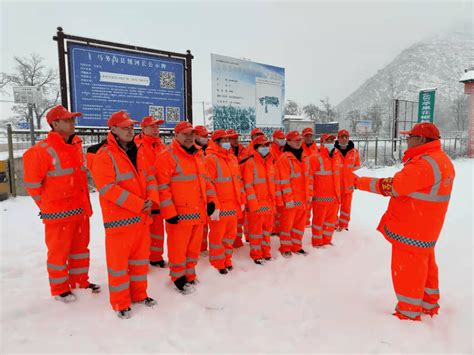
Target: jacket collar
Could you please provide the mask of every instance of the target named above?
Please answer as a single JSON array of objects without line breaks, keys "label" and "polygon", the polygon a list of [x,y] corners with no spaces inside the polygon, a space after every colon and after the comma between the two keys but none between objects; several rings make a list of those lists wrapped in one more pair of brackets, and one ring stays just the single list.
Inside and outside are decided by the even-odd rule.
[{"label": "jacket collar", "polygon": [[208,144],[208,148],[206,149],[206,153],[208,154],[212,153],[219,156],[220,157],[224,158],[228,158],[232,152],[229,149],[229,151],[223,148],[213,141],[211,139]]},{"label": "jacket collar", "polygon": [[402,160],[404,163],[413,158],[417,156],[427,154],[436,151],[440,151],[441,149],[441,143],[439,139],[437,140],[423,144],[419,146],[408,149],[405,152]]},{"label": "jacket collar", "polygon": [[49,141],[53,144],[57,145],[66,144],[75,144],[82,143],[82,140],[75,134],[72,135],[69,139],[69,143],[65,142],[63,137],[58,133],[54,131],[49,131],[47,136],[48,140]]}]

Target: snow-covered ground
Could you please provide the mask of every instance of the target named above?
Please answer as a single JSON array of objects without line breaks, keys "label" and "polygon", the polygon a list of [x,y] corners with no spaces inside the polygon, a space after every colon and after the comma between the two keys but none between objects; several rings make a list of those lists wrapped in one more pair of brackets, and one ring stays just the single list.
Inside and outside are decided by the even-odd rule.
[{"label": "snow-covered ground", "polygon": [[[219,275],[203,256],[197,270],[200,282],[195,293],[184,296],[175,292],[164,269],[151,269],[149,277],[149,295],[158,299],[158,305],[151,309],[141,305],[134,305],[132,319],[125,320],[118,319],[109,306],[104,248],[104,236],[97,194],[91,195],[95,212],[91,225],[91,281],[103,285],[103,292],[97,296],[83,290],[77,291],[78,301],[72,304],[57,303],[50,297],[45,262],[46,248],[44,244],[43,228],[32,199],[23,197],[1,202],[1,353],[25,352],[58,353],[126,352],[135,353],[149,352],[260,353],[264,352],[351,353],[473,353],[473,307],[473,160],[459,160],[455,162],[457,174],[452,197],[443,231],[437,246],[437,258],[440,270],[441,308],[439,316],[432,319],[424,315],[421,322],[401,321],[391,315],[396,301],[391,282],[389,245],[375,228],[387,205],[388,199],[363,192],[355,192],[351,231],[335,234],[334,245],[321,250],[310,248],[310,229],[306,230],[304,244],[310,255],[284,259],[277,253],[278,239],[272,238],[274,260],[262,267],[254,264],[248,257],[248,245],[234,253],[234,272],[225,276]],[[362,169],[358,174],[382,177],[392,175],[399,167],[372,170]]]}]

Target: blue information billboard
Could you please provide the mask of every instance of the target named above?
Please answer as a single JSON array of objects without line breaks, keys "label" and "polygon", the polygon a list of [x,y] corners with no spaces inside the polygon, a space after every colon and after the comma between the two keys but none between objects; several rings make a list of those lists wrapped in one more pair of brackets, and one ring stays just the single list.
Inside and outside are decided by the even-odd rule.
[{"label": "blue information billboard", "polygon": [[106,126],[106,122],[111,113],[120,110],[126,110],[133,119],[140,120],[144,117],[150,115],[166,121],[161,127],[172,128],[180,121],[185,120],[185,61],[181,59],[169,58],[147,54],[85,45],[72,42],[68,42],[69,75],[71,102],[71,110],[80,112],[84,115],[78,118],[78,126]]}]

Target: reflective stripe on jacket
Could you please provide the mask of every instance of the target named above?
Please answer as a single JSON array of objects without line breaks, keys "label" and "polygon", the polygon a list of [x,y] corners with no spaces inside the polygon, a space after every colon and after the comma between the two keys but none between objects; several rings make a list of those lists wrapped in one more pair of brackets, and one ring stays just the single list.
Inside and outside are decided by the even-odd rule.
[{"label": "reflective stripe on jacket", "polygon": [[310,158],[310,170],[313,175],[313,201],[319,203],[340,202],[340,176],[342,164],[342,155],[338,150],[334,149],[332,157],[330,157],[328,149],[323,145],[321,145],[319,153],[313,154]]},{"label": "reflective stripe on jacket", "polygon": [[430,251],[434,248],[442,228],[449,201],[455,175],[454,167],[447,155],[442,151],[440,141],[436,140],[407,150],[403,160],[405,164],[402,170],[397,173],[391,178],[377,179],[379,178],[362,177],[358,179],[357,185],[359,189],[391,197],[388,207],[379,224],[377,229],[392,243],[405,248],[418,251]]},{"label": "reflective stripe on jacket", "polygon": [[[147,212],[141,212],[146,199],[155,200],[153,197],[156,192],[157,184],[153,175],[144,170],[139,173],[123,149],[118,144],[113,134],[109,132],[107,138],[107,143],[103,145],[95,155],[91,172],[97,189],[100,195],[100,201],[104,226],[106,229],[120,227],[141,222],[152,222]],[[137,162],[139,158],[137,155]]]},{"label": "reflective stripe on jacket", "polygon": [[209,179],[202,150],[197,148],[193,154],[187,153],[175,138],[170,145],[169,149],[159,154],[155,164],[160,200],[160,210],[164,219],[168,219],[177,215],[181,223],[190,224],[205,223],[207,219],[206,208],[207,202],[214,202],[218,207],[218,202],[216,198],[216,193]]},{"label": "reflective stripe on jacket", "polygon": [[311,203],[313,192],[313,177],[310,171],[310,164],[308,155],[303,151],[301,159],[301,163],[291,152],[284,152],[279,160],[277,160],[275,167],[277,173],[276,186],[276,200],[278,206],[284,206],[288,208],[296,207],[297,208],[304,208]]},{"label": "reflective stripe on jacket", "polygon": [[354,183],[353,172],[359,169],[361,165],[360,160],[358,149],[354,147],[347,152],[345,156],[341,154],[342,164],[341,175],[340,173],[341,181],[341,193],[350,193],[354,192]]},{"label": "reflective stripe on jacket", "polygon": [[23,155],[24,171],[24,181],[27,192],[34,200],[40,209],[40,215],[44,223],[52,223],[81,218],[85,215],[89,217],[92,213],[89,196],[85,162],[82,147],[82,140],[75,135],[70,138],[71,142],[67,144],[61,135],[51,130],[46,138],[27,150]]},{"label": "reflective stripe on jacket", "polygon": [[252,156],[243,164],[243,174],[244,188],[246,193],[247,205],[249,211],[252,212],[265,213],[263,214],[273,213],[275,209],[275,173],[271,155],[270,153],[264,158],[251,147],[250,152]]},{"label": "reflective stripe on jacket", "polygon": [[212,141],[210,141],[207,151],[206,162],[207,170],[213,186],[217,194],[218,206],[220,210],[221,217],[232,216],[241,217],[241,205],[245,203],[245,192],[237,159],[231,152],[224,149]]}]

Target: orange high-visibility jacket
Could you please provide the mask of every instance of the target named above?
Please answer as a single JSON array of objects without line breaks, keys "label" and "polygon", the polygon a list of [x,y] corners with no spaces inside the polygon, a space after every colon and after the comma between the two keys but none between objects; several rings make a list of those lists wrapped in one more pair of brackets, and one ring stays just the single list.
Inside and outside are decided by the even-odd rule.
[{"label": "orange high-visibility jacket", "polygon": [[436,243],[443,225],[448,205],[455,175],[454,167],[447,155],[442,151],[440,141],[436,140],[407,150],[403,159],[405,167],[391,178],[377,178],[363,177],[356,179],[356,185],[358,189],[380,194],[391,197],[388,207],[377,228],[391,244],[411,250],[431,252]]},{"label": "orange high-visibility jacket", "polygon": [[310,164],[308,155],[303,151],[300,162],[291,152],[284,152],[281,157],[277,161],[275,168],[277,172],[276,190],[276,200],[278,206],[284,206],[288,209],[293,207],[305,209],[311,202],[313,194],[313,177],[310,173]]},{"label": "orange high-visibility jacket", "polygon": [[239,163],[249,155],[248,149],[244,146],[242,144],[238,144],[237,151],[237,156],[233,147],[231,149],[234,154],[236,157]]},{"label": "orange high-visibility jacket", "polygon": [[[153,175],[147,170],[139,170],[135,167],[125,151],[120,147],[113,134],[109,132],[107,138],[107,143],[103,145],[95,155],[91,173],[100,196],[100,201],[104,225],[105,228],[115,228],[137,223],[143,221],[150,223],[149,211],[142,212],[145,200],[149,199],[156,203],[158,202],[157,183]],[[139,156],[137,153],[137,166],[144,163],[139,163]]]},{"label": "orange high-visibility jacket", "polygon": [[211,183],[208,175],[202,150],[195,147],[195,151],[191,154],[185,151],[183,147],[174,139],[168,149],[159,154],[155,163],[157,178],[159,184],[160,206],[160,210],[164,219],[168,219],[175,216],[178,216],[180,224],[196,224],[205,223],[207,219],[206,206],[208,202],[214,202],[217,208],[219,208],[218,201],[216,197],[216,193]]},{"label": "orange high-visibility jacket", "polygon": [[274,165],[281,156],[282,156],[283,152],[283,147],[281,147],[277,144],[273,142],[270,145],[270,153],[272,154],[273,160]]},{"label": "orange high-visibility jacket", "polygon": [[235,215],[241,217],[241,205],[245,203],[245,192],[237,159],[231,152],[222,148],[212,141],[210,141],[206,153],[206,161],[207,171],[216,192],[219,203],[221,217],[231,216]]},{"label": "orange high-visibility jacket", "polygon": [[[135,136],[134,141],[137,146],[138,150],[137,159],[137,168],[140,170],[147,170],[148,168],[148,173],[156,177],[156,171],[155,164],[158,154],[167,149],[167,148],[162,142],[160,138],[156,138],[148,136],[141,133]],[[159,209],[159,203],[155,203],[152,209],[156,210]],[[156,200],[159,200],[159,196],[157,192],[156,196]]]},{"label": "orange high-visibility jacket", "polygon": [[270,153],[264,158],[255,150],[251,147],[250,152],[250,156],[243,164],[242,170],[243,174],[244,187],[246,194],[248,212],[255,212],[267,214],[275,212],[275,173],[273,159]]},{"label": "orange high-visibility jacket", "polygon": [[310,146],[307,146],[306,143],[303,142],[302,146],[307,155],[310,156],[316,153],[319,153],[319,151],[318,147],[316,143],[311,144]]},{"label": "orange high-visibility jacket", "polygon": [[342,162],[341,179],[341,193],[352,193],[354,190],[354,181],[353,172],[359,169],[361,167],[359,153],[357,148],[354,147],[348,151],[345,156],[341,153]]},{"label": "orange high-visibility jacket", "polygon": [[24,182],[27,191],[37,204],[41,211],[40,215],[44,223],[53,223],[82,218],[83,215],[90,216],[92,212],[90,203],[86,170],[81,139],[75,135],[70,138],[70,143],[66,143],[60,134],[51,130],[46,138],[27,150],[23,155],[24,169]]},{"label": "orange high-visibility jacket", "polygon": [[310,156],[310,170],[313,175],[313,201],[319,203],[340,202],[341,189],[340,188],[340,176],[342,164],[342,154],[336,149],[333,150],[332,158],[330,157],[328,149],[322,144],[318,152]]}]

